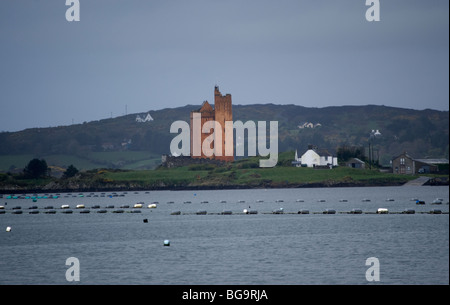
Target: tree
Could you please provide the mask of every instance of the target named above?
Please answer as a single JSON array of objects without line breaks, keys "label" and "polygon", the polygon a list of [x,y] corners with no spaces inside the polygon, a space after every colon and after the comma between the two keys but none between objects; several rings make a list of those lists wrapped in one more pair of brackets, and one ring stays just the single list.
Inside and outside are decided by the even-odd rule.
[{"label": "tree", "polygon": [[64,178],[69,178],[74,176],[80,171],[77,168],[72,165],[70,165],[66,170],[63,175]]},{"label": "tree", "polygon": [[25,176],[36,179],[42,177],[48,176],[49,170],[49,169],[45,160],[43,159],[40,160],[36,158],[32,159],[24,169],[24,172]]},{"label": "tree", "polygon": [[343,146],[339,147],[338,146],[337,155],[339,162],[343,162],[347,161],[352,158],[358,158],[362,160],[363,161],[365,161],[364,147],[360,147],[352,146],[350,147],[344,144]]}]

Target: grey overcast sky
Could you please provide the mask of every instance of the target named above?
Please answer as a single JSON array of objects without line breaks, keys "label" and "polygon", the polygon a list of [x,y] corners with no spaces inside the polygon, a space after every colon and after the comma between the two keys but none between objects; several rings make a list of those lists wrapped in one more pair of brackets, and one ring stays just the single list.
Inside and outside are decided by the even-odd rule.
[{"label": "grey overcast sky", "polygon": [[214,85],[218,84],[222,92],[232,94],[233,104],[273,103],[278,104],[294,104],[309,107],[373,104],[407,108],[449,110],[449,0],[380,0],[380,22],[368,22],[365,17],[368,7],[365,0],[109,0],[80,0],[80,21],[67,22],[66,17],[66,0],[0,0],[0,131],[15,131],[28,128],[67,125],[119,116],[127,113],[136,113],[200,103],[213,100]]}]

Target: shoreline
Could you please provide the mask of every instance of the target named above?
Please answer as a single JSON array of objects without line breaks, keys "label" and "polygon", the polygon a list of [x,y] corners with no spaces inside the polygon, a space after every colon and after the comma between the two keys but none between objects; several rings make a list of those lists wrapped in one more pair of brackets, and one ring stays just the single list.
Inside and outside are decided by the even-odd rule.
[{"label": "shoreline", "polygon": [[[266,183],[255,185],[170,185],[148,186],[126,185],[119,183],[115,185],[66,187],[55,187],[55,184],[50,187],[45,186],[30,188],[6,186],[0,190],[0,194],[17,194],[40,193],[62,193],[85,192],[112,192],[145,191],[166,191],[207,190],[233,190],[240,189],[244,190],[259,189],[276,189],[309,188],[331,188],[350,187],[354,188],[361,187],[378,187],[401,186],[406,183],[400,182],[380,182],[374,181],[373,183],[361,182],[332,182],[300,183]],[[448,178],[444,181],[431,179],[425,186],[449,186]]]}]

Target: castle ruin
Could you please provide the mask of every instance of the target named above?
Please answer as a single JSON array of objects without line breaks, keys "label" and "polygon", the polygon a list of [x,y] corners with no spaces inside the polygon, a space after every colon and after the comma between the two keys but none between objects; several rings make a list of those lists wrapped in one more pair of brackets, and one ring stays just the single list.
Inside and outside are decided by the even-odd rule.
[{"label": "castle ruin", "polygon": [[[200,109],[196,111],[191,111],[190,116],[191,123],[190,128],[191,158],[198,159],[212,159],[220,161],[230,162],[234,161],[234,156],[225,156],[225,144],[227,140],[231,142],[234,150],[233,135],[225,135],[225,122],[233,120],[231,94],[222,95],[218,86],[215,86],[214,95],[214,108],[210,105],[208,101],[204,101]],[[216,146],[217,141],[221,141],[222,154],[219,154],[210,156],[206,156],[202,150],[201,155],[197,156],[193,156],[193,145],[194,141],[193,136],[193,115],[198,112],[201,116],[201,128],[203,129],[204,124],[209,121],[214,121],[220,124],[222,128],[219,130],[215,130],[214,146]],[[202,132],[201,135],[200,143],[204,143],[204,140],[210,135]]]}]

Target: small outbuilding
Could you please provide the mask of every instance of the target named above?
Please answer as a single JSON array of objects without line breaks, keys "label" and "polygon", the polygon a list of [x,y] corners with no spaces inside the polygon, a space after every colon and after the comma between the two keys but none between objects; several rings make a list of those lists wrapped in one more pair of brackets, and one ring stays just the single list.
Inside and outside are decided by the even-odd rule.
[{"label": "small outbuilding", "polygon": [[358,169],[365,169],[365,162],[361,160],[358,158],[351,158],[351,159],[345,162],[345,166]]}]

